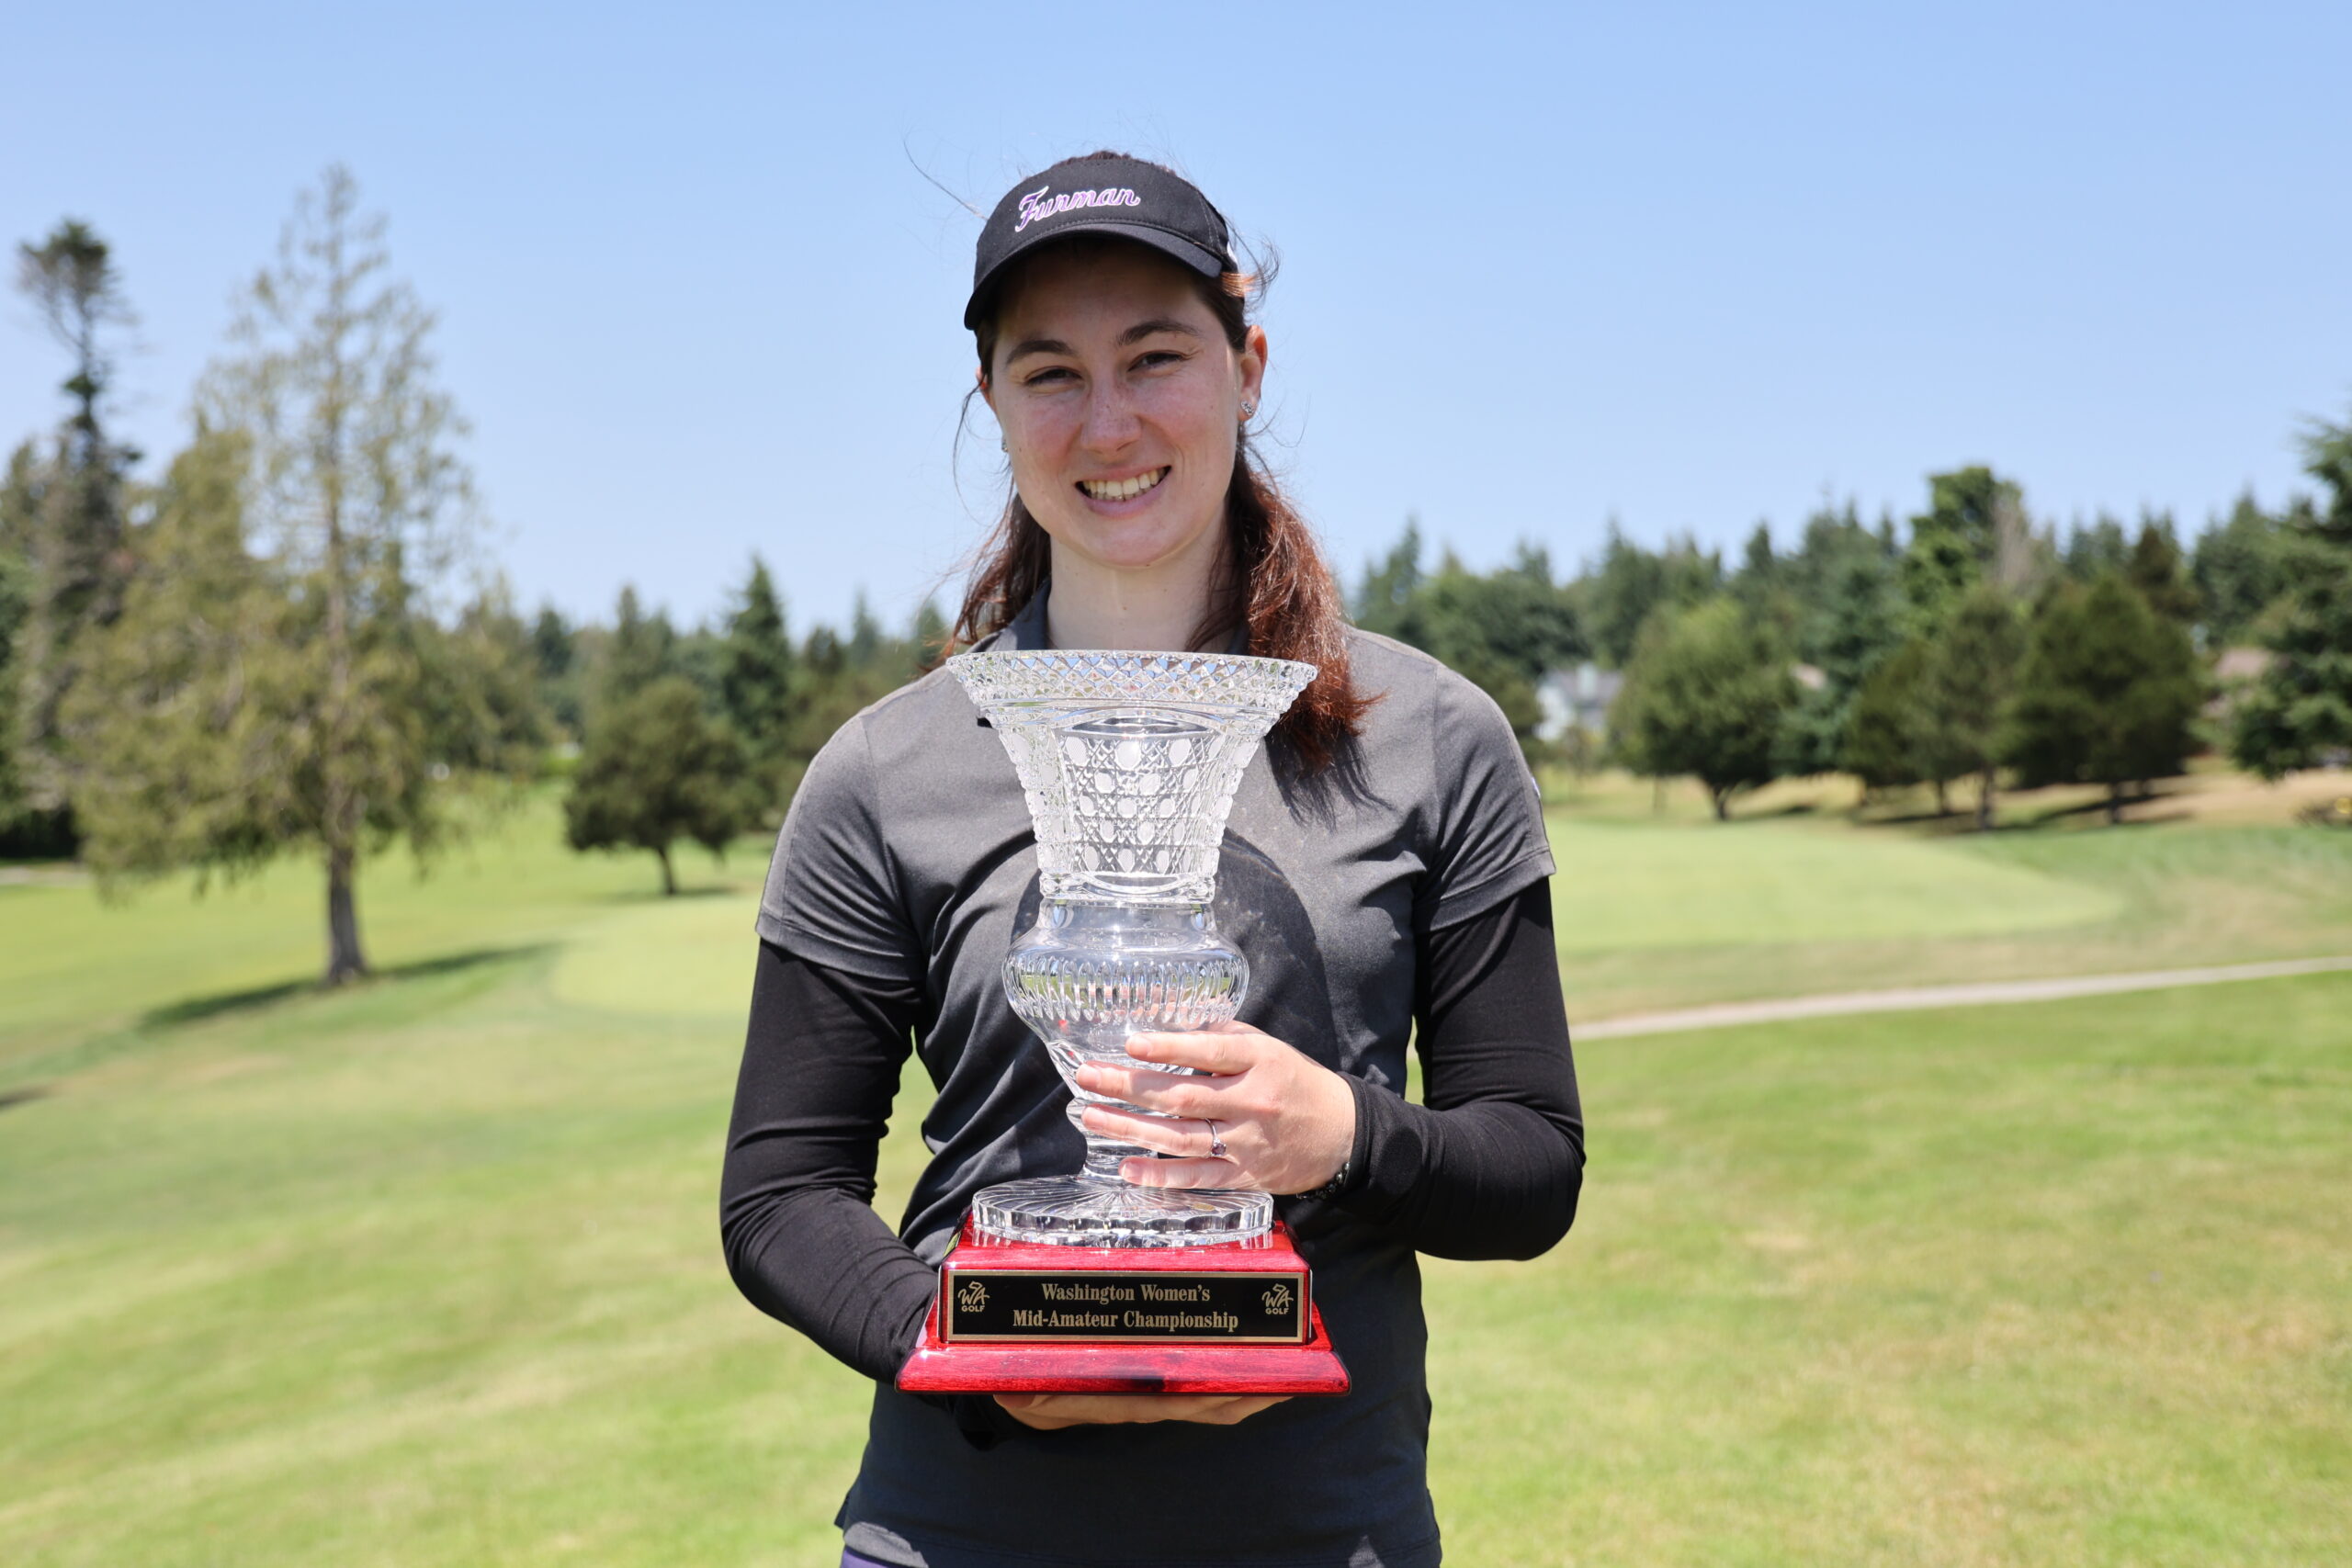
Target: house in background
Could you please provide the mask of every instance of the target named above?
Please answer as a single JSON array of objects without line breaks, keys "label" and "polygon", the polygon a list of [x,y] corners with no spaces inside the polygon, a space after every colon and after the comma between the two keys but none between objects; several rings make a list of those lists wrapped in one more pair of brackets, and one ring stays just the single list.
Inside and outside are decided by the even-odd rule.
[{"label": "house in background", "polygon": [[1552,671],[1537,684],[1536,694],[1543,716],[1536,729],[1538,739],[1557,743],[1577,729],[1598,738],[1607,735],[1607,711],[1622,689],[1623,675],[1587,661],[1572,668]]}]

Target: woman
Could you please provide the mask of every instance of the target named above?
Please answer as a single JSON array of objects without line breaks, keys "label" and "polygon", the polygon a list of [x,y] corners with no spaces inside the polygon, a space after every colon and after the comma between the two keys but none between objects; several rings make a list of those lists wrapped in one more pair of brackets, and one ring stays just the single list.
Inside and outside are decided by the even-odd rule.
[{"label": "woman", "polygon": [[[1219,214],[1193,186],[1160,166],[1102,152],[1057,165],[1009,192],[983,229],[967,319],[978,348],[978,389],[1002,429],[1014,491],[963,604],[956,638],[986,648],[1216,649],[1310,660],[1320,671],[1244,776],[1221,859],[1216,919],[1253,965],[1244,1020],[1215,1033],[1137,1036],[1134,1055],[1214,1077],[1086,1067],[1084,1085],[1170,1119],[1090,1111],[1094,1125],[1175,1158],[1128,1162],[1129,1180],[1272,1191],[1315,1271],[1317,1299],[1354,1388],[1333,1401],[1058,1395],[922,1399],[894,1389],[934,1289],[934,1270],[975,1191],[998,1180],[1076,1169],[1081,1152],[1047,1055],[1006,1007],[999,966],[1038,901],[1031,823],[1008,759],[953,679],[936,671],[853,718],[815,759],[781,833],[759,916],[761,953],[725,1172],[721,1221],[730,1271],[750,1300],[876,1381],[868,1448],[840,1516],[849,1563],[962,1568],[1049,1564],[1435,1564],[1440,1551],[1423,1472],[1429,1416],[1416,1257],[1532,1258],[1566,1234],[1580,1186],[1583,1134],[1550,931],[1547,852],[1533,787],[1507,722],[1482,693],[1424,655],[1343,625],[1338,593],[1305,527],[1248,449],[1269,352]],[[871,1210],[877,1144],[910,1041],[938,1089],[922,1132],[933,1156],[897,1234]],[[1425,1103],[1404,1100],[1406,1043],[1418,1027]]]}]

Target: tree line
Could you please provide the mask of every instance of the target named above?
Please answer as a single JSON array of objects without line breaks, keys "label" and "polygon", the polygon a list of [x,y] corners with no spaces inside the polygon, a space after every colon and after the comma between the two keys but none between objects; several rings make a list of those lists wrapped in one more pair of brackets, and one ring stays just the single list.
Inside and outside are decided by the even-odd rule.
[{"label": "tree line", "polygon": [[[2352,426],[2313,422],[2301,438],[2306,470],[2321,488],[2268,513],[2245,495],[2184,549],[2171,517],[2149,513],[2133,528],[2108,516],[2062,531],[2030,517],[2020,486],[1981,465],[1928,476],[1927,507],[1900,526],[1890,514],[1866,525],[1852,505],[1816,511],[1786,552],[1759,523],[1734,567],[1686,536],[1647,549],[1611,526],[1603,551],[1571,580],[1558,581],[1544,552],[1526,544],[1500,569],[1476,574],[1448,552],[1430,570],[1417,525],[1364,571],[1352,599],[1357,622],[1432,652],[1484,686],[1513,724],[1533,761],[1581,761],[1599,755],[1598,736],[1543,739],[1538,687],[1548,672],[1586,659],[1623,676],[1607,721],[1606,755],[1644,776],[1698,778],[1722,817],[1735,795],[1779,777],[1849,772],[1873,791],[1930,785],[1942,813],[1954,783],[1973,779],[1978,825],[1990,826],[1997,784],[2103,784],[2113,819],[2132,789],[2177,772],[2211,739],[2243,766],[2271,778],[2352,752]],[[2235,646],[2265,649],[2267,668],[2231,701],[2226,728],[2210,737],[2199,728],[2219,652]]]},{"label": "tree line", "polygon": [[657,856],[666,893],[676,889],[671,846],[690,840],[717,853],[744,831],[773,829],[815,751],[854,713],[922,672],[944,647],[948,629],[933,604],[925,602],[903,635],[888,633],[859,595],[846,635],[819,625],[797,643],[789,635],[783,604],[765,563],[757,558],[718,625],[680,634],[662,611],[644,611],[632,587],[622,589],[611,626],[573,627],[553,608],[541,609],[530,633],[545,707],[579,746],[564,811],[569,841],[575,849],[640,849]]},{"label": "tree line", "polygon": [[[233,879],[287,854],[312,856],[322,874],[329,984],[368,973],[356,879],[363,860],[403,841],[424,861],[550,771],[568,776],[564,828],[574,847],[650,852],[673,889],[673,847],[773,829],[815,750],[851,715],[922,670],[947,631],[932,605],[892,632],[861,601],[847,627],[792,635],[774,577],[757,558],[714,625],[681,629],[625,588],[609,622],[576,626],[551,607],[526,617],[482,554],[461,415],[436,376],[431,310],[391,272],[383,218],[364,211],[349,172],[335,166],[299,197],[274,256],[240,292],[234,327],[191,396],[189,437],[151,479],[110,423],[130,301],[109,246],[79,220],[18,247],[16,281],[67,362],[57,427],[17,446],[0,477],[0,856],[80,855],[109,895],[175,871]],[[2274,776],[2352,748],[2352,429],[2321,424],[2307,432],[2306,464],[2324,492],[2267,513],[2248,496],[2183,551],[2166,517],[2054,530],[2029,519],[2018,487],[1981,467],[1930,477],[1928,508],[1906,524],[1824,509],[1783,552],[1760,524],[1736,567],[1686,537],[1646,549],[1612,525],[1601,554],[1566,581],[1536,545],[1485,573],[1443,552],[1432,566],[1416,526],[1365,570],[1351,601],[1359,624],[1429,649],[1491,693],[1533,756],[1594,761],[1596,746],[1544,739],[1541,687],[1561,667],[1589,659],[1624,675],[1606,745],[1637,772],[1700,777],[1717,801],[1776,775],[1848,769],[1876,789],[1975,778],[1981,815],[2002,771],[2026,783],[2093,778],[2121,790],[2180,765],[2217,649],[2249,641],[2271,650],[2269,668],[2236,705],[2229,744],[2242,763]]]}]

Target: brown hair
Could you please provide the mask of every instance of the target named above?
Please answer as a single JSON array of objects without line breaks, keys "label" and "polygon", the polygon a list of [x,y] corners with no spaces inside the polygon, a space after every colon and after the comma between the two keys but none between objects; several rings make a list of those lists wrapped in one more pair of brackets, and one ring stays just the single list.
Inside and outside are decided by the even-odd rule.
[{"label": "brown hair", "polygon": [[[1371,700],[1355,692],[1351,678],[1342,598],[1308,527],[1254,450],[1246,426],[1239,438],[1226,502],[1227,563],[1193,641],[1200,645],[1238,622],[1246,626],[1249,655],[1311,661],[1319,672],[1272,732],[1308,773],[1328,768],[1353,736]],[[1050,540],[1015,491],[1010,494],[1001,518],[978,551],[950,640],[952,647],[968,646],[1005,625],[1049,584]],[[1271,266],[1252,274],[1227,271],[1214,280],[1188,272],[1236,353],[1246,347],[1249,302],[1271,278]],[[998,331],[993,307],[974,330],[982,378],[988,376]],[[1055,246],[1133,243],[1102,235],[1075,235]]]}]

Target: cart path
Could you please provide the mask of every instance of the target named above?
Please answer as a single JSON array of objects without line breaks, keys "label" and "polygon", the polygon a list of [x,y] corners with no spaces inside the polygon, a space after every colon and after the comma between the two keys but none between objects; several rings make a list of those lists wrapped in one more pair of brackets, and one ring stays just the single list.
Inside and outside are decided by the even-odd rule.
[{"label": "cart path", "polygon": [[1585,1023],[1571,1030],[1577,1042],[1852,1014],[1917,1010],[1981,1005],[2030,1002],[2352,970],[2352,955],[2209,967],[1837,993],[1726,1004],[1619,1017]]}]

